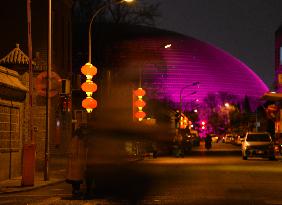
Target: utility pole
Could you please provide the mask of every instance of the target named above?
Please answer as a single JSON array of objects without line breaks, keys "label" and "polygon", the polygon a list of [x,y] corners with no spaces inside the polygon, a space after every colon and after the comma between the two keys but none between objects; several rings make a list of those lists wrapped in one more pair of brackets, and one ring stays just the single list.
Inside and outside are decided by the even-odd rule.
[{"label": "utility pole", "polygon": [[30,139],[30,143],[23,146],[23,157],[22,176],[22,180],[21,182],[22,186],[33,186],[34,184],[35,168],[35,141],[33,133],[33,115],[32,111],[33,107],[33,79],[32,58],[32,45],[31,24],[31,13],[30,0],[27,0],[27,22],[28,28],[27,26],[28,36],[28,47],[29,69],[29,121],[28,132]]},{"label": "utility pole", "polygon": [[50,158],[49,149],[50,129],[50,125],[51,119],[50,121],[51,115],[51,98],[50,94],[51,86],[51,82],[50,77],[51,79],[51,74],[52,58],[51,60],[52,54],[51,55],[52,47],[52,0],[49,0],[48,7],[48,62],[47,81],[47,90],[46,97],[47,95],[46,115],[46,127],[45,146],[45,155],[44,174],[44,180],[47,181],[49,180],[49,156]]}]

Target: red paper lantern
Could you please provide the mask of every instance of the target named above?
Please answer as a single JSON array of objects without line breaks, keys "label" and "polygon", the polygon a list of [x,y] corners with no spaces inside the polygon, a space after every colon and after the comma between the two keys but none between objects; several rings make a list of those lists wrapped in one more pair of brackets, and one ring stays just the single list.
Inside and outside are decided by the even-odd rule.
[{"label": "red paper lantern", "polygon": [[85,92],[95,92],[97,90],[97,86],[94,82],[93,84],[93,81],[90,80],[85,82],[81,85],[82,90]]},{"label": "red paper lantern", "polygon": [[81,71],[84,75],[89,76],[93,76],[97,74],[97,68],[90,63],[86,63],[85,65],[81,67]]},{"label": "red paper lantern", "polygon": [[146,104],[146,102],[141,99],[137,99],[139,100],[135,101],[135,106],[143,108]]},{"label": "red paper lantern", "polygon": [[91,112],[93,111],[91,110],[97,107],[97,101],[91,97],[88,97],[82,101],[82,107],[86,109],[88,113]]},{"label": "red paper lantern", "polygon": [[143,88],[138,88],[138,89],[134,91],[136,92],[134,92],[136,96],[144,96],[146,94],[145,90],[141,89]]},{"label": "red paper lantern", "polygon": [[139,111],[135,113],[135,117],[139,119],[143,119],[146,115],[146,113],[142,111]]}]

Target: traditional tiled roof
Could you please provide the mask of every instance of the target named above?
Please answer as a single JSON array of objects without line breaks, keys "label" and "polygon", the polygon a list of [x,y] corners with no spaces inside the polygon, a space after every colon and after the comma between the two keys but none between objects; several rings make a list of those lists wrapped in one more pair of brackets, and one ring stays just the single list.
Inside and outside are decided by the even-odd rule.
[{"label": "traditional tiled roof", "polygon": [[[19,44],[16,44],[16,48],[15,48],[9,53],[4,58],[0,59],[0,64],[13,64],[28,65],[29,63],[29,57],[19,48]],[[36,63],[32,62],[33,65]]]}]

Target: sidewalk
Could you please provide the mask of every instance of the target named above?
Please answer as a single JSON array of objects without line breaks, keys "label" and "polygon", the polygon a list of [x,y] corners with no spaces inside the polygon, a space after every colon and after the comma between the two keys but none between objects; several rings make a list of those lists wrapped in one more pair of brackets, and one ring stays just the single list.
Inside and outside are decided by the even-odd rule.
[{"label": "sidewalk", "polygon": [[34,185],[32,186],[23,186],[21,185],[22,177],[20,176],[16,178],[11,179],[2,181],[0,181],[0,195],[3,194],[21,192],[35,189],[41,187],[50,185],[58,183],[65,181],[66,171],[66,163],[67,161],[65,157],[59,156],[52,156],[49,166],[49,172],[48,174],[49,180],[47,181],[44,180],[44,173],[43,171],[39,171],[35,172],[34,181]]},{"label": "sidewalk", "polygon": [[[35,173],[34,184],[33,186],[21,186],[22,176],[8,180],[0,181],[0,195],[5,194],[21,192],[32,190],[42,187],[55,184],[60,183],[65,181],[66,171],[66,161],[67,160],[58,158],[59,159],[53,159],[53,163],[50,167],[49,175],[49,179],[48,181],[44,181],[44,173],[43,171]],[[131,158],[133,159],[128,159],[129,162],[133,162],[138,161],[143,159],[135,158]]]},{"label": "sidewalk", "polygon": [[37,172],[35,173],[34,184],[33,186],[21,186],[21,183],[22,177],[18,177],[13,179],[1,181],[0,184],[0,194],[14,193],[19,192],[31,190],[41,187],[62,182],[65,180],[65,169],[59,169],[61,170],[50,171],[49,175],[49,179],[48,181],[44,181],[44,173],[42,172]]}]

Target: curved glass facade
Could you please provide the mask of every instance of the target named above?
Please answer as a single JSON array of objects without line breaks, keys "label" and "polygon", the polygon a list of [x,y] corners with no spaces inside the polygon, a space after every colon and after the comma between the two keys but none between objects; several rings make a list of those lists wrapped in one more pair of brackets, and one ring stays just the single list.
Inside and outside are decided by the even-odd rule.
[{"label": "curved glass facade", "polygon": [[[209,93],[214,94],[225,92],[235,96],[242,100],[246,96],[256,99],[260,98],[265,92],[269,90],[265,83],[246,65],[226,52],[209,44],[190,37],[168,35],[159,37],[151,37],[135,38],[121,43],[120,46],[127,49],[130,54],[127,54],[127,61],[131,61],[131,66],[136,67],[141,67],[142,78],[142,85],[147,91],[149,97],[159,99],[166,99],[178,104],[180,101],[180,92],[182,92],[182,102],[190,102],[196,99],[203,100]],[[192,84],[199,81],[199,87]],[[168,44],[172,45],[167,48],[164,46]]]}]

